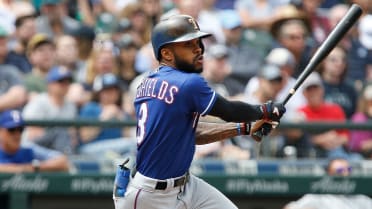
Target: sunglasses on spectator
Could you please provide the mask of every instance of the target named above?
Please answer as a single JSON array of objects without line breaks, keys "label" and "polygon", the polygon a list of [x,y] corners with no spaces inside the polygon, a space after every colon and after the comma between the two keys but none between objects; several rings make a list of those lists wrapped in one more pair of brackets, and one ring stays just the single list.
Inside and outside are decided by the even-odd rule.
[{"label": "sunglasses on spectator", "polygon": [[350,173],[352,171],[352,167],[350,166],[346,167],[344,167],[336,168],[335,170],[337,174],[343,174],[347,172]]},{"label": "sunglasses on spectator", "polygon": [[7,128],[7,131],[11,133],[19,132],[23,132],[24,128],[25,127],[16,127],[12,128]]},{"label": "sunglasses on spectator", "polygon": [[306,35],[304,34],[283,34],[282,36],[287,39],[292,40],[302,40],[306,39]]},{"label": "sunglasses on spectator", "polygon": [[57,82],[63,84],[69,84],[73,81],[70,79],[60,79],[62,80],[58,80]]},{"label": "sunglasses on spectator", "polygon": [[306,91],[308,91],[316,89],[320,87],[321,86],[317,85],[313,84],[315,85],[311,85],[305,88]]},{"label": "sunglasses on spectator", "polygon": [[282,77],[279,77],[275,78],[270,80],[269,79],[270,83],[275,84],[280,83],[284,80],[283,79]]},{"label": "sunglasses on spectator", "polygon": [[333,63],[340,62],[342,63],[345,62],[345,57],[337,56],[331,56],[325,59]]}]

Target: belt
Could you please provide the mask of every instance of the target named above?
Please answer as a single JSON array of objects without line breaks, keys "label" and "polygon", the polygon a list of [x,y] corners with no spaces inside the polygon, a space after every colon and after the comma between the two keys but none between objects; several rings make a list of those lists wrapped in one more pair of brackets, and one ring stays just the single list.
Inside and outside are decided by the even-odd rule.
[{"label": "belt", "polygon": [[[187,181],[188,177],[187,173],[186,175],[179,178],[172,180],[174,181],[173,183],[173,187],[183,186]],[[156,184],[155,189],[158,190],[165,190],[167,187],[167,181],[158,181]]]}]

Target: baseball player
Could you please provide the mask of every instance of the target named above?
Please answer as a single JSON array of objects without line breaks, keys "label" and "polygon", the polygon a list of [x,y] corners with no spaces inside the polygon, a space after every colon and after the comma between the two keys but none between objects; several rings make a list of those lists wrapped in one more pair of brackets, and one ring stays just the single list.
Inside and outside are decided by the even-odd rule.
[{"label": "baseball player", "polygon": [[[278,122],[285,111],[283,104],[270,102],[260,105],[251,105],[236,101],[229,101],[219,95],[209,87],[204,79],[200,74],[202,71],[204,46],[201,39],[211,35],[200,30],[198,24],[191,16],[183,15],[176,15],[160,21],[152,30],[152,44],[155,55],[161,66],[149,74],[138,87],[134,103],[137,117],[137,141],[138,149],[136,161],[136,172],[130,181],[124,196],[113,196],[116,209],[220,209],[230,209],[237,208],[229,199],[216,189],[201,179],[188,172],[195,150],[195,144],[205,144],[225,139],[234,136],[258,132],[262,135],[267,135],[271,130],[273,122]],[[231,123],[213,123],[199,122],[199,116],[212,115]],[[257,120],[265,121],[264,125],[257,127],[253,124],[251,129],[250,123]]]}]

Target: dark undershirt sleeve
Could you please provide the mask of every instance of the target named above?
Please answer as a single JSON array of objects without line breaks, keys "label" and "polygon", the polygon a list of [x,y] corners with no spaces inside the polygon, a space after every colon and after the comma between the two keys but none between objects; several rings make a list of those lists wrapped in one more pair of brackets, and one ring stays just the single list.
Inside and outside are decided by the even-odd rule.
[{"label": "dark undershirt sleeve", "polygon": [[229,101],[217,94],[217,98],[209,114],[210,115],[218,117],[228,122],[246,122],[255,121],[263,118],[263,114],[260,108],[260,105],[250,105],[250,104],[239,101]]}]

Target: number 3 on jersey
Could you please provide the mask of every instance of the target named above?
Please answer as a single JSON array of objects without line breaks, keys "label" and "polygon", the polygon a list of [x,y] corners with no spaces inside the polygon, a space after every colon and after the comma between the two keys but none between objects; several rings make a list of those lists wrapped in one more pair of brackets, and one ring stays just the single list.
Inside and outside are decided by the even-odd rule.
[{"label": "number 3 on jersey", "polygon": [[147,120],[148,114],[148,107],[146,103],[142,103],[140,107],[138,120],[137,123],[137,130],[136,132],[137,144],[141,144],[145,136],[145,124]]}]

